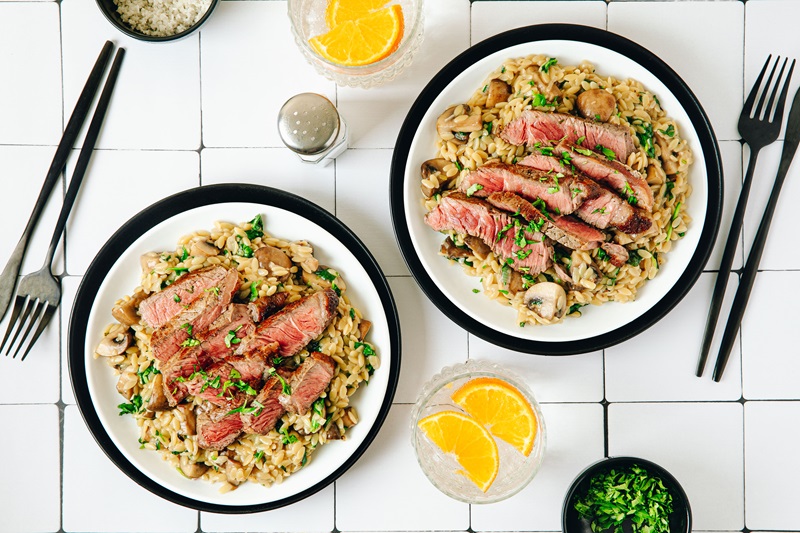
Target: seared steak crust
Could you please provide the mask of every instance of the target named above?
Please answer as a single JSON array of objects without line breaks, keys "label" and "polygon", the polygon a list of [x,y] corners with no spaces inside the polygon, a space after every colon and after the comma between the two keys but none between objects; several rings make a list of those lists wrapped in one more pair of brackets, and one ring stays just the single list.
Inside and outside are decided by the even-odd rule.
[{"label": "seared steak crust", "polygon": [[279,396],[279,401],[287,411],[301,415],[307,413],[312,403],[317,400],[324,390],[329,386],[334,374],[336,364],[330,356],[319,352],[312,352],[303,362],[293,374],[289,381],[290,395],[283,394]]},{"label": "seared steak crust", "polygon": [[206,289],[218,285],[228,273],[228,269],[222,266],[213,266],[187,273],[162,290],[153,294],[141,302],[139,306],[139,312],[143,323],[155,329],[164,325],[171,319],[183,311],[186,307],[196,300],[203,297]]}]

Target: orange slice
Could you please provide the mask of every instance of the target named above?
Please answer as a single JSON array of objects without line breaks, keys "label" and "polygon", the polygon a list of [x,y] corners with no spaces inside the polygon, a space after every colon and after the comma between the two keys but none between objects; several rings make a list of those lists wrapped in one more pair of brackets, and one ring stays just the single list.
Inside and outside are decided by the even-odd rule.
[{"label": "orange slice", "polygon": [[471,379],[452,395],[453,401],[488,429],[495,436],[509,443],[526,456],[531,455],[537,432],[537,420],[531,405],[519,390],[501,379],[488,377]]},{"label": "orange slice", "polygon": [[325,15],[325,20],[330,30],[342,23],[355,20],[363,17],[384,6],[388,0],[330,0],[327,5]]},{"label": "orange slice", "polygon": [[311,38],[309,42],[314,50],[322,57],[334,63],[346,66],[359,66],[371,64],[385,58],[397,49],[402,39],[404,26],[402,8],[398,5],[392,5],[355,20],[349,20],[336,26],[327,33]]},{"label": "orange slice", "polygon": [[453,411],[443,411],[424,418],[418,422],[418,426],[430,440],[446,453],[453,453],[464,470],[458,472],[467,477],[482,491],[486,492],[496,478],[499,468],[499,453],[496,443],[488,431],[473,419],[461,413]]}]

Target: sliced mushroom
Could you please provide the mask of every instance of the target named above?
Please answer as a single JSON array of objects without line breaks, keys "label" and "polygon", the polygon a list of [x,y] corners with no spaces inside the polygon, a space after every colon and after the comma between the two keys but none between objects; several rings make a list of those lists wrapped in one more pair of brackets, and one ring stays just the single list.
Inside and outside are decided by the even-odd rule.
[{"label": "sliced mushroom", "polygon": [[552,282],[542,282],[536,284],[527,290],[523,300],[526,306],[535,312],[541,317],[546,320],[559,319],[563,317],[566,311],[567,298],[564,289],[559,284]]},{"label": "sliced mushroom", "polygon": [[363,341],[370,329],[372,324],[369,320],[362,319],[358,327],[359,334],[359,338]]},{"label": "sliced mushroom", "polygon": [[660,184],[662,181],[659,175],[658,170],[654,164],[649,164],[647,168],[646,176],[646,180],[648,184],[652,185],[653,184]]},{"label": "sliced mushroom", "polygon": [[147,404],[147,411],[161,411],[168,410],[170,407],[163,385],[163,376],[160,372],[153,377],[152,386],[152,392]]},{"label": "sliced mushroom", "polygon": [[202,476],[207,471],[209,467],[203,463],[195,462],[190,459],[186,454],[181,454],[180,459],[180,467],[181,471],[187,478],[196,479]]},{"label": "sliced mushroom", "polygon": [[447,178],[443,170],[445,166],[451,163],[449,160],[443,158],[429,159],[421,164],[421,176],[423,181],[421,188],[423,195],[427,198],[431,197],[442,190],[453,178]]},{"label": "sliced mushroom", "polygon": [[679,168],[677,163],[671,159],[672,151],[669,146],[669,141],[658,131],[656,131],[655,136],[656,141],[660,147],[662,167],[666,175],[673,175],[677,173]]},{"label": "sliced mushroom", "polygon": [[111,315],[121,324],[127,326],[132,326],[139,323],[140,318],[137,312],[139,304],[146,296],[142,291],[138,291],[132,296],[124,300],[112,308]]},{"label": "sliced mushroom", "polygon": [[194,241],[191,245],[190,250],[190,254],[193,256],[210,257],[217,256],[220,251],[217,247],[206,241],[201,240],[199,241]]},{"label": "sliced mushroom", "polygon": [[325,436],[326,434],[326,440],[339,440],[343,439],[343,435],[336,424],[332,424],[330,428],[326,431]]},{"label": "sliced mushroom", "polygon": [[560,263],[553,263],[553,267],[556,274],[563,282],[569,285],[572,284],[572,278],[570,275]]},{"label": "sliced mushroom", "polygon": [[440,248],[440,254],[441,254],[450,259],[455,260],[471,257],[472,253],[469,248],[457,246],[450,237],[447,237]]},{"label": "sliced mushroom", "polygon": [[512,93],[512,89],[510,85],[504,81],[499,79],[492,79],[488,85],[486,104],[486,108],[490,109],[496,106],[500,102],[507,102]]},{"label": "sliced mushroom", "polygon": [[181,433],[187,436],[192,436],[196,435],[197,416],[194,410],[188,404],[183,404],[177,408],[183,413],[183,420],[181,423]]},{"label": "sliced mushroom", "polygon": [[491,249],[481,238],[472,236],[467,236],[464,239],[466,245],[472,250],[474,254],[478,259],[483,260],[488,256],[491,251]]},{"label": "sliced mushroom", "polygon": [[237,486],[245,480],[241,477],[244,476],[243,468],[243,464],[229,457],[225,463],[225,472],[228,483]]},{"label": "sliced mushroom", "polygon": [[104,337],[95,350],[98,355],[106,357],[110,357],[123,354],[133,343],[133,335],[129,330],[121,333],[111,333],[105,337]]},{"label": "sliced mushroom", "polygon": [[[458,141],[465,141],[469,132],[479,131],[483,129],[483,122],[480,114],[469,115],[471,108],[466,104],[461,106],[452,106],[439,116],[437,120],[437,130],[441,138],[445,140],[449,140],[454,138]],[[455,113],[460,107],[464,110],[463,114],[456,115]]]},{"label": "sliced mushroom", "polygon": [[155,267],[161,260],[161,254],[157,252],[147,252],[140,257],[140,265],[143,273],[148,273],[152,271]]},{"label": "sliced mushroom", "polygon": [[116,385],[116,389],[121,396],[125,397],[129,401],[133,398],[133,388],[131,385],[130,375],[124,373],[120,375],[120,376]]},{"label": "sliced mushroom", "polygon": [[[258,261],[260,268],[268,271],[270,275],[274,275],[274,265],[282,268],[288,271],[292,267],[292,262],[289,256],[281,250],[269,245],[265,245],[255,251],[254,255]],[[288,277],[289,273],[276,276],[280,281],[285,281]]]},{"label": "sliced mushroom", "polygon": [[612,94],[602,89],[591,89],[578,94],[577,103],[578,111],[583,117],[596,120],[602,122],[607,122],[614,112],[616,105],[616,100]]},{"label": "sliced mushroom", "polygon": [[520,273],[509,267],[505,266],[502,270],[501,280],[504,287],[511,295],[513,295],[520,291],[524,290],[523,278]]}]

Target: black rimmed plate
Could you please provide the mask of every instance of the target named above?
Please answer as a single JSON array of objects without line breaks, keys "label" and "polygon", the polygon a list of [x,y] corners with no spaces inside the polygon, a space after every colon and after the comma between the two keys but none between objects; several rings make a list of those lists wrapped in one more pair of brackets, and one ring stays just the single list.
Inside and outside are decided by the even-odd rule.
[{"label": "black rimmed plate", "polygon": [[[434,304],[452,320],[468,331],[494,344],[517,351],[547,355],[562,355],[588,352],[617,344],[642,332],[663,317],[684,297],[700,275],[713,247],[720,221],[723,189],[721,160],[716,139],[708,119],[696,97],[676,73],[660,59],[639,45],[621,36],[591,27],[561,24],[547,24],[521,28],[500,34],[473,46],[446,65],[423,90],[406,117],[398,137],[391,166],[390,198],[394,230],[408,267],[419,285]],[[619,79],[636,79],[656,95],[669,116],[676,120],[694,155],[688,181],[694,190],[684,209],[693,218],[685,237],[675,244],[659,274],[640,289],[634,302],[586,307],[580,319],[570,319],[554,326],[520,328],[516,320],[516,312],[473,292],[481,287],[478,278],[468,276],[440,256],[441,235],[427,227],[423,220],[425,212],[419,187],[421,162],[436,157],[435,126],[437,117],[450,105],[467,101],[488,75],[507,59],[532,54],[544,54],[558,59],[560,64],[578,64],[584,60],[592,62],[601,74]]]},{"label": "black rimmed plate", "polygon": [[[374,258],[352,231],[325,210],[297,196],[271,188],[251,185],[227,184],[192,189],[167,198],[142,211],[119,229],[102,248],[87,270],[76,296],[69,327],[69,370],[78,406],[94,438],[112,461],[131,478],[146,489],[175,503],[200,510],[221,513],[245,513],[269,510],[293,503],[314,494],[334,481],[356,462],[376,436],[389,410],[397,384],[400,366],[400,333],[397,311],[387,282]],[[173,250],[179,238],[196,230],[209,229],[217,219],[236,223],[250,219],[259,213],[264,216],[265,228],[271,235],[288,240],[306,240],[314,246],[315,256],[322,263],[336,268],[347,282],[349,299],[372,323],[369,339],[376,347],[381,363],[367,386],[361,387],[351,399],[359,414],[359,423],[349,431],[346,440],[333,442],[319,448],[306,467],[286,478],[283,483],[269,487],[250,482],[229,493],[219,494],[219,485],[184,478],[155,452],[139,449],[137,426],[131,417],[118,415],[117,405],[124,401],[115,388],[117,378],[106,363],[93,357],[94,348],[102,337],[103,328],[113,321],[110,311],[116,299],[131,292],[140,283],[139,255],[149,251]]]}]

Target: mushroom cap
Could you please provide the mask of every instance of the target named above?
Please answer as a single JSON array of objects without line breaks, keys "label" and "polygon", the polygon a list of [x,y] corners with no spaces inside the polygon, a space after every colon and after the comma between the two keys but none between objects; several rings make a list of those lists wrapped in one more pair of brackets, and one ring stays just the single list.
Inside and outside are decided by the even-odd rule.
[{"label": "mushroom cap", "polygon": [[103,338],[95,350],[98,355],[108,357],[119,355],[123,354],[133,342],[133,335],[129,330],[122,333],[113,332]]},{"label": "mushroom cap", "polygon": [[546,320],[559,319],[563,317],[566,311],[566,306],[567,300],[566,293],[561,285],[553,282],[542,282],[534,285],[527,290],[524,295],[523,300],[526,306],[535,312],[541,317]]}]

